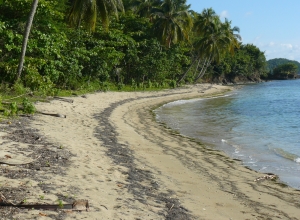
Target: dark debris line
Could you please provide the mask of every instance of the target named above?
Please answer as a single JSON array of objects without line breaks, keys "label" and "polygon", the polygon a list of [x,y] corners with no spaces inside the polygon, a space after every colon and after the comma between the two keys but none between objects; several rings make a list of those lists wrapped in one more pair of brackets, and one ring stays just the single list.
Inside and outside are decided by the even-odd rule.
[{"label": "dark debris line", "polygon": [[[71,157],[76,156],[69,151],[46,141],[44,137],[40,135],[37,129],[30,128],[30,123],[33,118],[20,118],[11,120],[11,124],[0,124],[1,128],[6,130],[4,131],[8,133],[8,135],[2,138],[8,142],[12,141],[16,142],[14,148],[20,151],[26,151],[31,152],[27,156],[33,159],[32,163],[21,165],[16,165],[17,169],[10,169],[0,165],[0,175],[4,176],[9,179],[20,179],[27,178],[41,183],[32,188],[21,184],[19,187],[13,187],[4,184],[0,186],[0,191],[8,200],[17,204],[21,202],[25,198],[33,191],[38,191],[34,188],[39,188],[46,195],[57,188],[55,185],[51,184],[49,179],[52,174],[63,176],[67,170],[66,168],[71,164],[70,159]],[[26,210],[15,207],[0,207],[0,219],[13,219],[19,213],[26,211]],[[64,212],[57,210],[57,214],[51,214],[51,219],[63,219],[67,216]],[[21,148],[17,143],[23,143],[28,144],[28,148]],[[62,196],[57,195],[59,199]],[[71,199],[67,199],[69,203]]]},{"label": "dark debris line", "polygon": [[[143,99],[143,97],[135,99],[128,99],[118,102],[112,104],[101,113],[94,116],[99,121],[99,125],[96,129],[96,137],[99,138],[107,149],[106,155],[110,157],[114,162],[114,163],[128,168],[128,177],[127,181],[130,183],[126,186],[128,190],[135,198],[135,199],[144,204],[147,205],[147,198],[151,197],[157,204],[165,204],[165,209],[167,214],[162,212],[158,214],[164,217],[168,220],[177,220],[194,219],[186,208],[182,207],[178,199],[171,198],[174,192],[170,191],[167,193],[159,192],[159,185],[155,182],[151,171],[138,169],[135,160],[134,151],[130,150],[126,145],[118,143],[117,138],[118,134],[113,126],[109,121],[112,111],[119,106],[134,100]],[[147,97],[147,98],[157,97],[156,96]],[[145,182],[148,184],[141,184]]]},{"label": "dark debris line", "polygon": [[[19,169],[8,169],[4,166],[0,166],[0,175],[7,177],[9,179],[17,179],[28,178],[40,182],[36,187],[41,189],[45,194],[49,194],[57,187],[49,183],[49,175],[58,175],[63,176],[70,165],[70,158],[75,156],[70,151],[61,148],[52,143],[47,142],[43,136],[39,134],[39,130],[30,128],[30,123],[35,118],[31,116],[27,118],[20,118],[12,120],[10,124],[4,122],[0,123],[0,127],[9,134],[2,138],[6,140],[3,144],[11,141],[28,144],[28,149],[20,148],[16,143],[14,147],[22,151],[26,150],[31,153],[27,157],[33,158],[33,163],[14,166]],[[178,200],[169,198],[173,192],[165,193],[158,193],[159,186],[153,179],[152,174],[147,171],[137,169],[136,165],[134,162],[135,158],[132,151],[125,146],[117,142],[117,134],[108,119],[112,112],[116,107],[135,99],[129,99],[113,104],[103,112],[95,116],[100,122],[99,127],[95,129],[99,132],[98,138],[103,141],[108,150],[107,155],[117,164],[122,165],[128,168],[129,173],[127,189],[135,196],[135,199],[147,205],[146,197],[152,197],[154,201],[160,204],[164,203],[168,214],[163,213],[159,213],[167,219],[191,219],[191,215],[189,215],[187,210],[181,206]],[[0,192],[11,202],[18,203],[24,199],[30,192],[27,186],[12,187],[8,185],[0,185]],[[14,219],[14,216],[27,210],[14,207],[0,207],[0,219]],[[57,210],[57,214],[47,215],[52,219],[63,219],[67,216],[64,212]],[[57,197],[71,203],[72,198],[66,198],[58,193]],[[67,191],[74,192],[79,190],[72,187]],[[147,186],[143,186],[141,183],[142,180],[147,182]],[[44,171],[41,176],[40,171]]]},{"label": "dark debris line", "polygon": [[[28,119],[18,119],[19,122],[15,121],[7,127],[8,136],[2,138],[11,141],[28,144],[28,151],[31,152],[28,156],[34,160],[31,163],[17,166],[21,170],[12,170],[8,173],[3,175],[7,177],[13,179],[25,177],[19,173],[25,171],[29,173],[27,176],[39,181],[45,180],[43,176],[37,175],[39,171],[43,170],[47,173],[52,173],[62,175],[64,175],[66,171],[65,167],[70,165],[69,159],[74,156],[70,151],[64,149],[60,149],[59,146],[49,143],[39,134],[37,129],[29,128],[26,126],[30,123]],[[23,148],[19,148],[16,144],[15,148],[21,151],[27,150]]]}]

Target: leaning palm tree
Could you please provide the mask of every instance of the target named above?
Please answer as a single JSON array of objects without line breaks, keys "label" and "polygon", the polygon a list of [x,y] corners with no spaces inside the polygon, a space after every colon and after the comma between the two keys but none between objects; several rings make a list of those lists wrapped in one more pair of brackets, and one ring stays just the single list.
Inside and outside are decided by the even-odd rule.
[{"label": "leaning palm tree", "polygon": [[23,37],[23,41],[22,45],[21,54],[20,58],[17,72],[17,76],[16,80],[18,80],[20,77],[22,72],[25,59],[25,57],[27,46],[29,36],[33,20],[34,16],[35,15],[38,4],[38,0],[33,0],[31,7],[31,8],[28,20],[27,21],[26,26]]},{"label": "leaning palm tree", "polygon": [[194,21],[193,32],[195,37],[194,42],[194,46],[195,54],[194,63],[198,61],[196,66],[194,76],[198,70],[201,63],[202,65],[201,70],[196,78],[197,79],[199,78],[209,65],[211,61],[212,56],[211,52],[212,48],[218,48],[213,45],[215,34],[218,30],[219,23],[221,23],[219,17],[212,8],[208,8],[203,10],[201,14],[194,13]]},{"label": "leaning palm tree", "polygon": [[227,52],[234,53],[235,48],[239,47],[239,41],[241,38],[239,34],[235,33],[240,31],[238,27],[231,28],[231,23],[227,19],[223,24],[218,17],[212,9],[205,9],[198,17],[195,23],[194,30],[199,36],[197,40],[195,41],[194,46],[197,52],[198,56],[198,63],[196,68],[196,72],[200,63],[202,63],[202,67],[200,71],[195,78],[195,82],[199,79],[205,74],[206,70],[210,65],[214,61],[218,63]]},{"label": "leaning palm tree", "polygon": [[185,5],[186,0],[164,0],[160,7],[157,11],[153,13],[154,23],[154,31],[156,35],[160,38],[162,44],[163,44],[169,48],[171,47],[171,44],[175,44],[181,40],[187,40],[189,37],[189,33],[192,27],[192,19],[188,11],[189,6]]},{"label": "leaning palm tree", "polygon": [[100,15],[102,23],[102,24],[106,30],[108,28],[109,20],[109,15],[113,15],[117,17],[119,11],[124,11],[124,7],[122,1],[123,0],[74,0],[72,5],[68,19],[71,25],[77,28],[81,26],[83,20],[85,27],[91,31],[94,31],[96,26],[97,16]]}]

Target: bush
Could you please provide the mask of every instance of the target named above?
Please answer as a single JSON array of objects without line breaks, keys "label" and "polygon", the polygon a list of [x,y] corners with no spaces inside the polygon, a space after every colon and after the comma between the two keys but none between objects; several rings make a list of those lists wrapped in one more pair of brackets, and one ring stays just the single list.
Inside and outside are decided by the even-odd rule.
[{"label": "bush", "polygon": [[172,80],[169,82],[169,86],[172,88],[176,88],[177,85],[176,80]]},{"label": "bush", "polygon": [[24,98],[22,104],[23,108],[23,112],[27,114],[34,114],[36,110],[35,107],[32,102],[31,102],[26,98]]}]

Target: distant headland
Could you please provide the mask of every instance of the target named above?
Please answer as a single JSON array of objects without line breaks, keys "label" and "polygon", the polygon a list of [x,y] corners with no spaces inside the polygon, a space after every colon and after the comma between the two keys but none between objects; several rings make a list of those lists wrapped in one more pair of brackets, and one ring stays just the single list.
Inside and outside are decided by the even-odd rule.
[{"label": "distant headland", "polygon": [[280,79],[278,80],[287,79],[291,79],[300,78],[300,64],[298,61],[286,59],[284,58],[274,58],[276,59],[271,59],[267,61],[269,72],[269,77],[272,79]]}]

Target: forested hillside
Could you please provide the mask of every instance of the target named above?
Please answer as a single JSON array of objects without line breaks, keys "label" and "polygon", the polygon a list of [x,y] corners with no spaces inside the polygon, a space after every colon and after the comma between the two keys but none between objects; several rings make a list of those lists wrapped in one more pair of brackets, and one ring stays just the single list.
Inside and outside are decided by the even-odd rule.
[{"label": "forested hillside", "polygon": [[[126,85],[134,89],[138,88],[165,87],[169,86],[174,87],[181,83],[205,81],[224,82],[234,82],[238,80],[258,80],[267,76],[266,60],[264,53],[254,45],[246,45],[242,44],[238,26],[234,28],[229,20],[222,21],[212,8],[206,9],[199,12],[191,11],[185,0],[109,0],[63,0],[59,1],[45,0],[38,1],[36,12],[32,11],[32,5],[38,0],[1,0],[0,5],[0,77],[2,84],[12,85],[17,82],[34,91],[41,90],[46,94],[52,94],[61,89],[77,89],[93,87],[105,90],[112,86],[121,89]],[[31,28],[28,44],[24,45],[23,38],[25,30]],[[22,41],[26,52],[24,65],[21,64]],[[28,18],[30,14],[34,15],[32,26],[28,25]]]},{"label": "forested hillside", "polygon": [[297,75],[298,70],[298,66],[296,64],[292,63],[287,63],[279,65],[273,69],[272,75],[271,75],[273,79],[277,79],[281,80],[282,79],[294,79],[298,78],[298,73]]},{"label": "forested hillside", "polygon": [[290,60],[283,58],[274,58],[276,59],[272,59],[267,61],[268,67],[271,72],[273,72],[273,71],[276,67],[281,65],[284,64],[289,63],[293,63],[293,64],[297,65],[298,69],[298,74],[300,74],[300,63],[298,61]]}]

